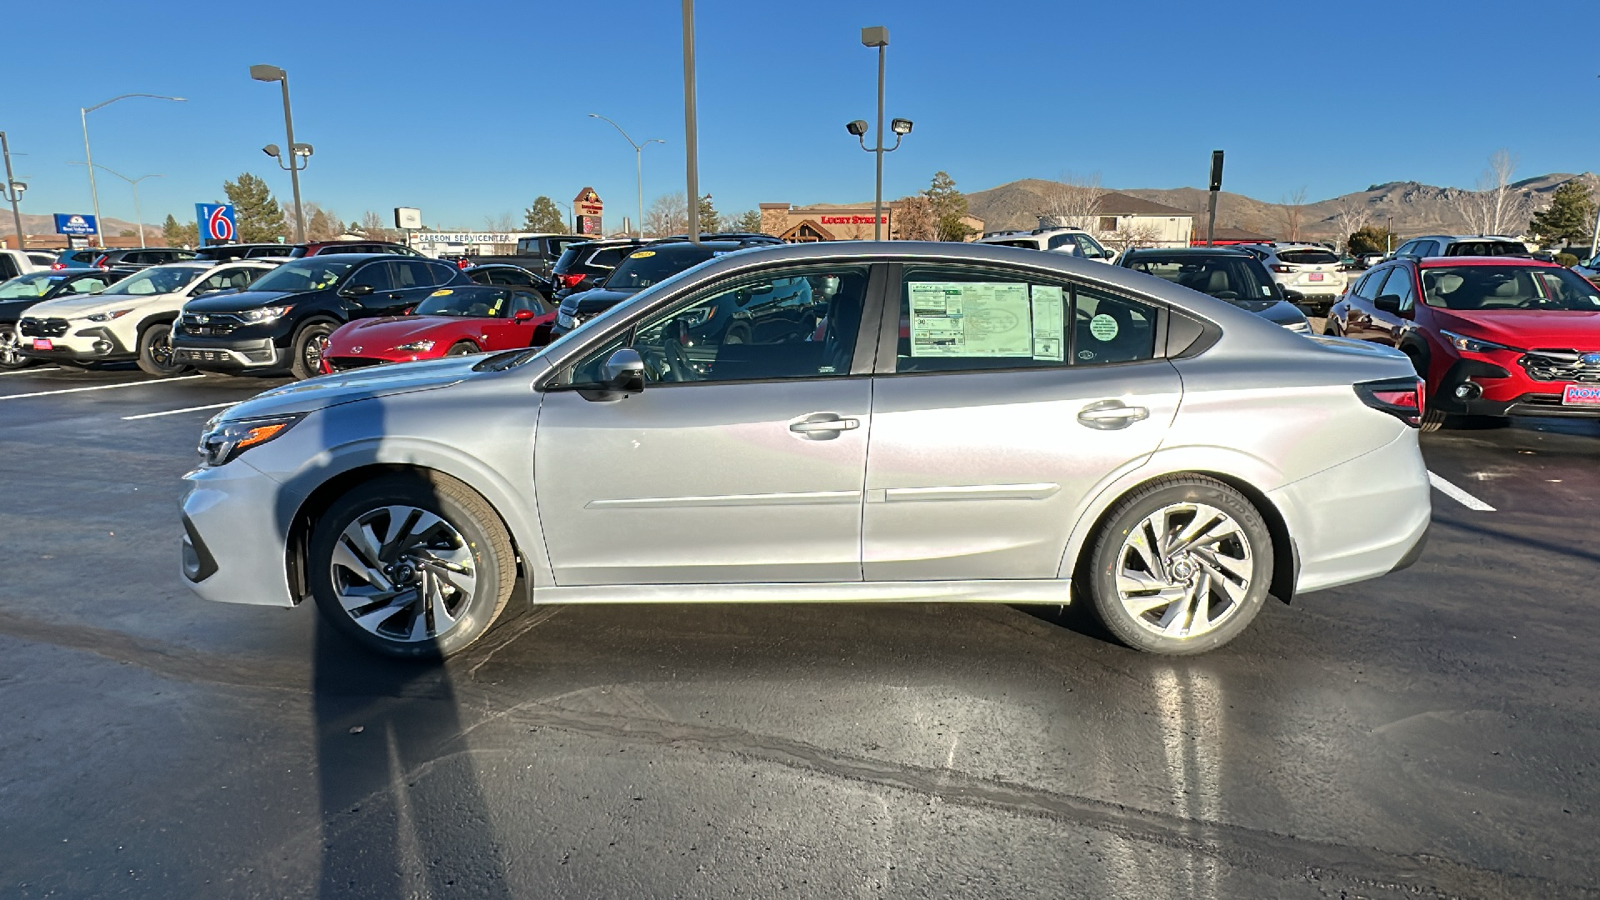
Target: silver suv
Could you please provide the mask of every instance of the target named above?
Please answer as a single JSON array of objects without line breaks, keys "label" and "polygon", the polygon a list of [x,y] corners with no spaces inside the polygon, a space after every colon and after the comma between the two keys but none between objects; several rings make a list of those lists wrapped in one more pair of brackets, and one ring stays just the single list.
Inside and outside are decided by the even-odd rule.
[{"label": "silver suv", "polygon": [[[1406,356],[1374,344],[1297,335],[1235,306],[1142,273],[1048,253],[968,244],[840,241],[728,252],[644,289],[543,349],[363,369],[275,389],[230,409],[208,424],[183,505],[183,578],[209,600],[286,607],[311,599],[336,629],[371,649],[404,658],[446,656],[475,642],[505,610],[520,579],[524,605],[581,603],[903,601],[1088,604],[1115,637],[1141,650],[1184,655],[1217,648],[1243,631],[1266,600],[1377,577],[1416,559],[1430,520],[1429,483],[1417,442],[1421,384]],[[726,314],[748,324],[738,340],[699,327]],[[806,283],[771,303],[775,285]]]},{"label": "silver suv", "polygon": [[979,243],[1058,252],[1093,260],[1110,263],[1117,255],[1099,243],[1089,232],[1077,228],[1059,227],[1037,229],[1029,231],[994,232],[983,235],[974,242]]},{"label": "silver suv", "polygon": [[1420,258],[1446,256],[1529,256],[1529,251],[1525,243],[1512,237],[1488,235],[1429,235],[1408,240],[1395,250],[1394,257],[1411,257]]}]

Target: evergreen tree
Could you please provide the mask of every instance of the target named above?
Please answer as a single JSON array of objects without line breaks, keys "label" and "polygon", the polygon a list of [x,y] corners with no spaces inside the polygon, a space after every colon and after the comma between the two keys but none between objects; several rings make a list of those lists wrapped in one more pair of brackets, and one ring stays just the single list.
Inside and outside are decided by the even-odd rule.
[{"label": "evergreen tree", "polygon": [[719,216],[712,203],[712,197],[709,193],[700,198],[698,208],[699,226],[702,233],[714,232],[719,231]]},{"label": "evergreen tree", "polygon": [[224,190],[235,211],[235,219],[238,232],[236,240],[243,243],[274,242],[286,236],[286,226],[281,209],[264,180],[247,173],[242,173],[235,182],[224,182]]},{"label": "evergreen tree", "polygon": [[1543,244],[1563,243],[1568,244],[1587,241],[1590,237],[1595,214],[1595,202],[1588,188],[1576,180],[1563,183],[1555,190],[1549,207],[1533,216],[1528,230]]},{"label": "evergreen tree", "polygon": [[568,230],[563,212],[551,198],[540,194],[526,211],[522,227],[524,231],[539,233],[566,233]]},{"label": "evergreen tree", "polygon": [[198,222],[191,222],[184,224],[180,224],[173,215],[168,213],[162,227],[163,238],[167,246],[177,248],[193,248],[198,246]]},{"label": "evergreen tree", "polygon": [[968,214],[968,200],[956,186],[955,180],[946,172],[940,171],[935,174],[929,187],[924,193],[932,208],[935,236],[939,241],[963,241],[973,233],[973,229],[961,220]]},{"label": "evergreen tree", "polygon": [[1366,225],[1350,234],[1347,239],[1347,246],[1350,253],[1356,256],[1375,253],[1386,253],[1393,247],[1398,247],[1404,240],[1381,225]]},{"label": "evergreen tree", "polygon": [[749,233],[762,233],[762,220],[759,210],[747,210],[731,221],[731,230]]}]

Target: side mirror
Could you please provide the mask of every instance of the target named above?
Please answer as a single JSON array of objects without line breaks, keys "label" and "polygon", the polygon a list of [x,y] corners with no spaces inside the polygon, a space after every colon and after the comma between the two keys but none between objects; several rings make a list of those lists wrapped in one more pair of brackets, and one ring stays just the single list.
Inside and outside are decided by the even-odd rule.
[{"label": "side mirror", "polygon": [[638,351],[630,347],[624,347],[617,350],[610,356],[602,367],[601,374],[604,384],[609,390],[624,393],[637,393],[644,390],[645,381],[644,376],[645,364]]},{"label": "side mirror", "polygon": [[1399,314],[1401,307],[1401,299],[1399,295],[1393,294],[1384,294],[1376,298],[1373,302],[1374,307],[1379,310],[1395,314]]},{"label": "side mirror", "polygon": [[524,322],[532,320],[536,317],[535,313],[531,310],[527,309],[519,309],[513,315],[513,320],[517,322]]},{"label": "side mirror", "polygon": [[361,297],[371,295],[376,290],[371,284],[356,284],[348,287],[342,292],[344,296],[351,297]]}]

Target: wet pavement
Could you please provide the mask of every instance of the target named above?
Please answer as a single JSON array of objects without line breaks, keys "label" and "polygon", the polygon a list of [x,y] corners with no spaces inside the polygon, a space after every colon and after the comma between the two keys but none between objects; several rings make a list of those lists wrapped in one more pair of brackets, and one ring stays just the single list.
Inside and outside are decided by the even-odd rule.
[{"label": "wet pavement", "polygon": [[1113,646],[1069,609],[936,605],[570,607],[525,611],[444,667],[397,666],[363,654],[323,629],[312,608],[283,611],[205,604],[177,577],[177,496],[205,418],[275,381],[201,378],[157,382],[131,370],[0,375],[0,524],[9,552],[0,597],[0,897],[928,897],[1598,897],[1600,811],[1600,548],[1592,535],[1600,502],[1600,423],[1540,420],[1424,436],[1430,470],[1472,505],[1436,490],[1432,540],[1418,565],[1382,580],[1269,605],[1245,637],[1205,657],[1173,661]]}]

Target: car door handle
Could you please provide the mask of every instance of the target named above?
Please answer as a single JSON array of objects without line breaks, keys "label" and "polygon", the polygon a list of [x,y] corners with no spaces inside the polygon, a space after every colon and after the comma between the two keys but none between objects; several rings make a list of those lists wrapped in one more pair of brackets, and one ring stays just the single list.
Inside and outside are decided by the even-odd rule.
[{"label": "car door handle", "polygon": [[832,413],[817,413],[790,424],[789,430],[793,433],[812,440],[826,440],[838,437],[840,433],[860,428],[860,420],[853,418],[844,418]]},{"label": "car door handle", "polygon": [[1080,424],[1099,430],[1113,430],[1127,427],[1133,423],[1148,418],[1149,412],[1147,408],[1135,406],[1128,406],[1117,400],[1103,400],[1089,405],[1081,409],[1077,417]]}]

